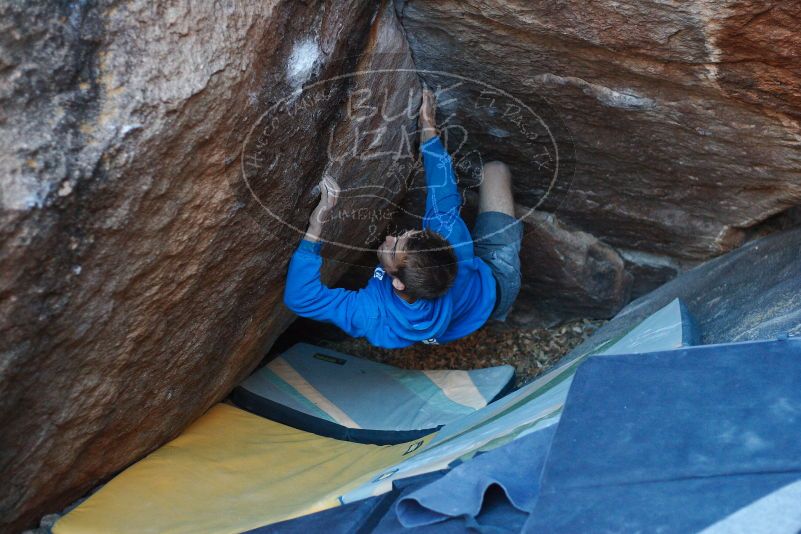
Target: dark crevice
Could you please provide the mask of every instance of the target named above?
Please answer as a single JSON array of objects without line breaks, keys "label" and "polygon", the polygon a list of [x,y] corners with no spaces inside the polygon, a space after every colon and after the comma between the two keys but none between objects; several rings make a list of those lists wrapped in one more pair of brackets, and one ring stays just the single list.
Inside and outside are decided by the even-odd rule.
[{"label": "dark crevice", "polygon": [[796,228],[801,226],[801,205],[795,205],[777,213],[767,218],[750,226],[742,228],[744,243],[756,239],[766,236],[770,234]]}]

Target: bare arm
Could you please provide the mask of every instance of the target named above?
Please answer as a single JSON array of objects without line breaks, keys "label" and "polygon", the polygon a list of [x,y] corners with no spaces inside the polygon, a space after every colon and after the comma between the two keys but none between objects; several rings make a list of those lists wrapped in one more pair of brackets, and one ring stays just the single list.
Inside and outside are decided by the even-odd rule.
[{"label": "bare arm", "polygon": [[418,118],[418,127],[420,131],[420,144],[424,143],[439,134],[436,129],[435,108],[436,99],[433,92],[428,89],[423,90],[421,105]]},{"label": "bare arm", "polygon": [[320,183],[321,200],[310,216],[309,223],[304,239],[313,242],[319,242],[323,226],[332,210],[336,204],[340,191],[338,184],[330,176],[325,176]]}]

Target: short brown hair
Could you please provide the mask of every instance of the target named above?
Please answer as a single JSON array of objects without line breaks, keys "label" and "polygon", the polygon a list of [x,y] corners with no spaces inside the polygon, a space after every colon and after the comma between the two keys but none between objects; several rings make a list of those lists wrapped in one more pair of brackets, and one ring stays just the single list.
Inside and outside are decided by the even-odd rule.
[{"label": "short brown hair", "polygon": [[399,279],[405,286],[404,293],[415,299],[435,299],[445,294],[453,284],[457,271],[457,259],[452,247],[446,239],[434,231],[426,229],[408,236],[404,249],[406,253],[403,261],[396,273],[391,273]]}]

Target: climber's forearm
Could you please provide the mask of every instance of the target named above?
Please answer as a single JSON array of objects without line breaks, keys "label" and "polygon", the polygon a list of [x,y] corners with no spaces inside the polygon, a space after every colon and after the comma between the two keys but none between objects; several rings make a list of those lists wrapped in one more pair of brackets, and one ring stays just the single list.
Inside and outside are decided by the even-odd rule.
[{"label": "climber's forearm", "polygon": [[311,242],[316,243],[320,241],[323,226],[337,202],[337,198],[340,192],[339,186],[332,177],[325,175],[319,184],[321,197],[320,201],[312,213],[309,219],[309,224],[304,239]]},{"label": "climber's forearm", "polygon": [[420,141],[421,145],[432,138],[438,135],[436,128],[435,107],[435,95],[424,85],[421,97],[421,103],[418,118],[418,126],[420,130]]},{"label": "climber's forearm", "polygon": [[422,144],[434,137],[438,135],[438,132],[436,128],[432,126],[424,126],[421,131],[420,136],[420,143]]},{"label": "climber's forearm", "polygon": [[311,242],[319,242],[321,239],[322,227],[322,223],[314,222],[310,223],[304,236],[304,239]]}]

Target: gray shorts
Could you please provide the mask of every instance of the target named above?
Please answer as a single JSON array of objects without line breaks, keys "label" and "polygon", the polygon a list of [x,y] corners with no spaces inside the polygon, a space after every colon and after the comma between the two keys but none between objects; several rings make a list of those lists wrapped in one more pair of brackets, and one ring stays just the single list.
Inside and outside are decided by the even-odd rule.
[{"label": "gray shorts", "polygon": [[496,281],[496,304],[489,319],[504,321],[508,314],[520,290],[521,282],[521,268],[519,256],[523,233],[522,223],[514,217],[504,213],[493,211],[479,213],[472,231],[475,255],[483,260],[491,269]]}]

